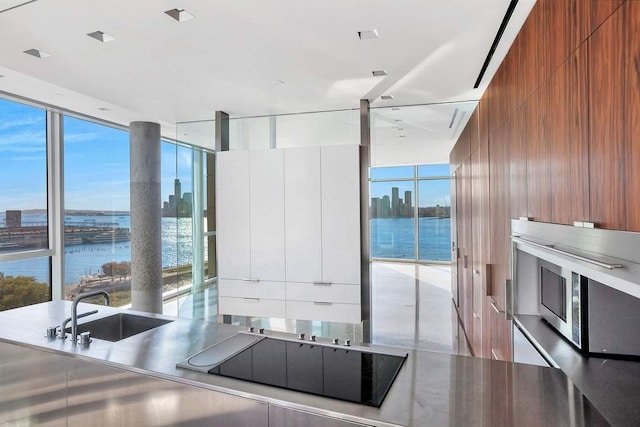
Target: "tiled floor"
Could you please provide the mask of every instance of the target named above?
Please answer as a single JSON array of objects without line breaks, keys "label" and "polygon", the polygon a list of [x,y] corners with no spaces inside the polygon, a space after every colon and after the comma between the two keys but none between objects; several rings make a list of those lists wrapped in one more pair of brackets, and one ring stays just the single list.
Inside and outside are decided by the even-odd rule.
[{"label": "tiled floor", "polygon": [[[453,304],[451,293],[451,274],[449,265],[422,265],[411,263],[373,262],[372,270],[372,343],[376,344],[465,355],[469,353]],[[354,342],[362,342],[363,338],[362,326],[342,323],[261,318],[248,318],[241,316],[232,316],[233,324],[294,333],[302,333],[330,338],[350,339]],[[217,298],[217,290],[214,286],[206,290],[205,300],[195,306],[206,306],[197,312],[197,317],[214,321],[219,320],[214,305]],[[191,296],[165,306],[165,313],[187,317],[192,317],[194,305]]]}]

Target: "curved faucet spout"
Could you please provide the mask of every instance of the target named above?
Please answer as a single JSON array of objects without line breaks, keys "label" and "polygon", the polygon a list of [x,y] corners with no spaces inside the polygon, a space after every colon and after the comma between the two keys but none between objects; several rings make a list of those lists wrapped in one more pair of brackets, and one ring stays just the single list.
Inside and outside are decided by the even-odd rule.
[{"label": "curved faucet spout", "polygon": [[77,306],[80,301],[84,299],[90,298],[96,296],[104,296],[105,300],[105,305],[110,305],[110,296],[106,291],[102,290],[96,290],[80,294],[73,300],[72,307],[71,319],[72,323],[72,343],[76,343],[78,334],[77,333],[77,321],[78,317],[77,312]]}]

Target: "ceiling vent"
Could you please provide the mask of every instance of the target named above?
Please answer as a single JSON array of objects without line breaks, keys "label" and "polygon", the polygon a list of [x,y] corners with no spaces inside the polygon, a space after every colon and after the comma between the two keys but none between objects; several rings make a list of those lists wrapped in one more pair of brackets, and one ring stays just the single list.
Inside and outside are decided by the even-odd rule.
[{"label": "ceiling vent", "polygon": [[41,51],[37,49],[28,49],[30,50],[25,50],[24,53],[37,58],[41,59],[46,58],[50,56],[51,55],[43,51]]},{"label": "ceiling vent", "polygon": [[387,76],[388,74],[389,73],[385,70],[375,70],[371,72],[374,77],[383,76]]},{"label": "ceiling vent", "polygon": [[376,29],[371,29],[373,30],[360,31],[358,32],[358,36],[360,40],[365,40],[378,38],[378,33]]},{"label": "ceiling vent", "polygon": [[182,22],[190,20],[194,18],[194,15],[190,14],[190,13],[183,9],[176,9],[178,8],[170,10],[164,12],[174,19],[179,22]]},{"label": "ceiling vent", "polygon": [[459,110],[457,107],[454,112],[450,122],[449,129],[451,129],[452,128],[454,123]]},{"label": "ceiling vent", "polygon": [[94,31],[96,32],[88,33],[87,36],[88,36],[103,43],[107,43],[116,39],[112,36],[101,31]]},{"label": "ceiling vent", "polygon": [[392,100],[394,97],[391,95],[384,95],[380,97],[382,98],[380,99],[385,100]]}]

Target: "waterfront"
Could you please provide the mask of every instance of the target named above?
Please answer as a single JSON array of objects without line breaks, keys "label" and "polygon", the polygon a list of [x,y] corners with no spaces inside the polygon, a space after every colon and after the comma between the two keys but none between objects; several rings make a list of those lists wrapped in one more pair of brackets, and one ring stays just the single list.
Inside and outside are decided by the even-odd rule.
[{"label": "waterfront", "polygon": [[[65,246],[65,279],[66,285],[78,283],[82,280],[82,276],[96,275],[100,273],[102,265],[109,262],[123,262],[131,260],[131,250],[130,241],[111,243],[90,243]],[[192,254],[192,218],[173,218],[167,217],[162,219],[162,248],[163,268],[169,268],[181,265],[191,264]],[[39,259],[9,262],[0,264],[0,271],[9,276],[25,275],[34,277],[39,281],[49,283],[49,267],[47,263]],[[74,216],[65,217],[66,222],[80,223],[85,222],[115,223],[118,227],[130,229],[130,219],[129,215],[111,216]],[[46,216],[42,214],[23,214],[23,223],[32,223],[46,222]],[[0,213],[0,221],[4,220],[4,213]]]},{"label": "waterfront", "polygon": [[[373,258],[380,258],[403,259],[411,260],[415,259],[415,218],[372,218],[371,223],[371,252]],[[450,218],[424,217],[418,219],[418,231],[419,239],[418,243],[419,259],[425,261],[438,261],[447,262],[451,261],[451,237]]]}]

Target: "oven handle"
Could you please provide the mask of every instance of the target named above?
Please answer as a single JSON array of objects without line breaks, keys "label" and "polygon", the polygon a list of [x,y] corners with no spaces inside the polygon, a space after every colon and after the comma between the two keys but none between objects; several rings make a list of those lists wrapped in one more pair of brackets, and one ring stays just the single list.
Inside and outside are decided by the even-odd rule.
[{"label": "oven handle", "polygon": [[598,261],[565,251],[556,248],[551,245],[546,245],[538,243],[525,239],[519,237],[513,236],[512,238],[514,242],[521,243],[541,248],[546,250],[564,255],[576,259],[599,266],[607,269],[612,270],[616,268],[623,268],[623,264],[609,264]]}]

